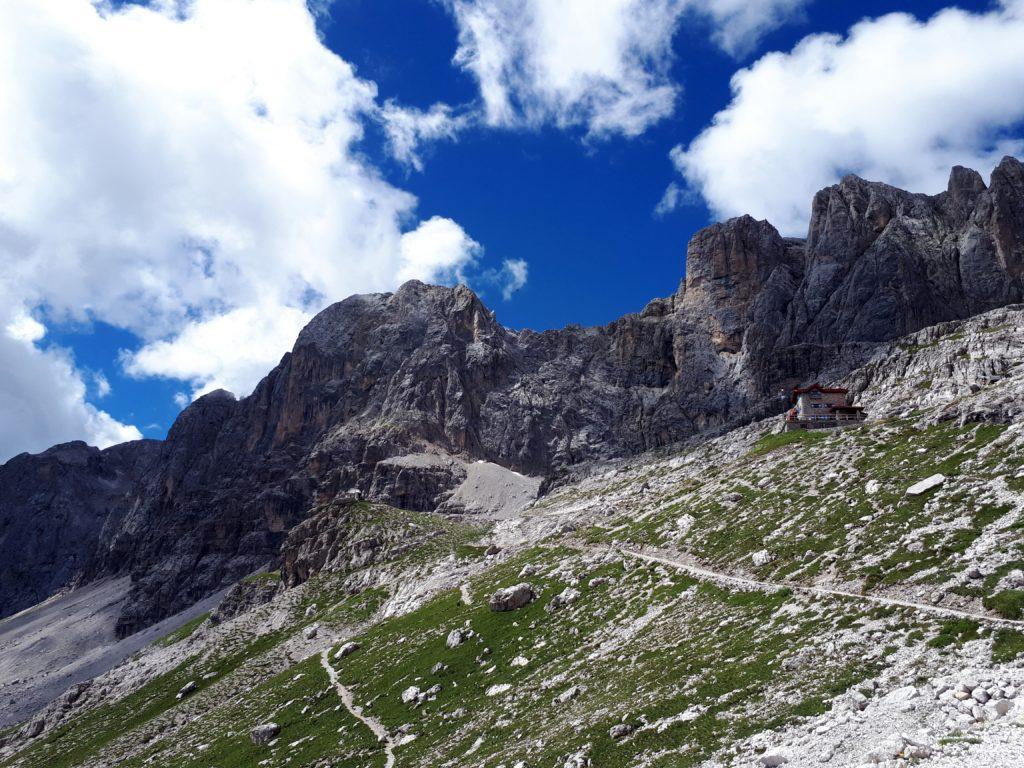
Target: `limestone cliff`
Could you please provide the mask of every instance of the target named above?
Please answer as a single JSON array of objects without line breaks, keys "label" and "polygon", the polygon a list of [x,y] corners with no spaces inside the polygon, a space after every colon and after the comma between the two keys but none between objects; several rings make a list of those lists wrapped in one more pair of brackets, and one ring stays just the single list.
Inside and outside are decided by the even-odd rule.
[{"label": "limestone cliff", "polygon": [[[989,188],[975,172],[954,168],[947,192],[929,197],[850,177],[815,196],[807,241],[782,238],[770,224],[743,217],[712,226],[694,235],[687,252],[685,281],[677,293],[603,327],[538,331],[505,329],[471,290],[407,283],[394,293],[352,297],[326,308],[301,332],[292,350],[244,400],[219,391],[199,399],[180,415],[165,441],[129,444],[104,451],[66,445],[37,456],[18,456],[0,469],[0,551],[4,556],[0,616],[16,612],[66,585],[105,575],[131,573],[134,586],[118,629],[131,633],[277,559],[286,536],[317,505],[353,487],[372,497],[422,507],[444,498],[462,478],[461,462],[483,460],[523,473],[553,477],[582,461],[634,454],[771,413],[779,408],[778,389],[825,372],[839,376],[867,358],[877,344],[929,326],[1021,300],[1024,290],[1024,165],[1007,157],[993,173]],[[439,461],[383,461],[413,454],[437,454]]]}]

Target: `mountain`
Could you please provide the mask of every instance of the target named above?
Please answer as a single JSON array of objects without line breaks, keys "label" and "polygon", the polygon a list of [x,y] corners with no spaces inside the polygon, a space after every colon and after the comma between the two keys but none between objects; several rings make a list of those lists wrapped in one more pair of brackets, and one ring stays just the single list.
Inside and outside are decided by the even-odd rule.
[{"label": "mountain", "polygon": [[543,478],[545,490],[556,487],[582,462],[629,456],[715,433],[780,411],[779,389],[815,378],[837,379],[869,359],[878,345],[943,321],[963,319],[1024,298],[1024,165],[1009,156],[994,170],[988,188],[976,172],[954,168],[947,192],[930,197],[851,177],[815,195],[807,240],[783,238],[769,223],[742,216],[696,233],[687,250],[685,280],[676,293],[604,327],[535,332],[506,329],[469,289],[407,283],[394,293],[351,297],[324,310],[301,332],[293,348],[246,399],[219,390],[200,398],[182,412],[164,441],[130,443],[100,452],[75,443],[14,458],[0,469],[0,616],[10,615],[68,587],[111,576],[131,575],[132,589],[118,620],[119,636],[134,633],[263,567],[276,564],[287,537],[316,507],[353,488],[378,501],[420,511],[474,512],[498,501],[480,502],[477,462],[484,461],[514,499],[534,488],[521,477]]},{"label": "mountain", "polygon": [[[77,628],[97,611],[87,597],[125,582],[106,579],[20,614],[18,627],[41,621],[47,629],[11,639],[11,618],[0,624],[0,767],[5,768],[207,768],[211,766],[462,767],[712,766],[1014,768],[1024,761],[1024,548],[1024,304],[934,325],[872,348],[864,363],[833,383],[848,387],[869,410],[869,421],[847,429],[783,433],[778,415],[684,444],[624,458],[575,464],[539,499],[512,514],[453,515],[405,510],[343,494],[318,501],[282,544],[279,571],[253,573],[240,580],[213,610],[181,615],[159,630],[139,632],[113,645],[124,662],[70,681],[48,664],[59,644],[88,659],[104,651],[102,638]],[[55,682],[63,681],[40,712],[24,707],[26,696]],[[64,619],[56,633],[45,617]]]}]

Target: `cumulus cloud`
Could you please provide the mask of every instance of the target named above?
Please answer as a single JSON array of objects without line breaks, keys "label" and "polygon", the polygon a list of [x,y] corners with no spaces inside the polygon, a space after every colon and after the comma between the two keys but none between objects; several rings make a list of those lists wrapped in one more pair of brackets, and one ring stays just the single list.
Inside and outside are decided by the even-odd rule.
[{"label": "cumulus cloud", "polygon": [[435,216],[419,225],[416,230],[404,234],[400,245],[401,263],[398,273],[399,281],[414,280],[439,283],[467,282],[466,269],[474,264],[482,251],[481,246],[464,232],[460,226],[451,219]]},{"label": "cumulus cloud", "polygon": [[[119,6],[88,0],[4,0],[0,10],[0,272],[12,305],[36,312],[7,318],[5,343],[22,357],[60,368],[69,392],[85,392],[83,375],[68,357],[36,347],[49,322],[100,320],[138,335],[143,346],[122,356],[130,375],[180,378],[192,382],[193,394],[224,386],[243,396],[291,345],[301,324],[325,304],[356,292],[391,290],[408,275],[434,280],[471,279],[482,248],[450,218],[417,222],[415,197],[385,181],[358,147],[367,121],[384,119],[394,149],[415,164],[417,142],[445,135],[458,120],[442,105],[421,114],[378,102],[375,84],[357,77],[351,65],[323,46],[312,14],[303,0],[164,0]],[[81,435],[114,434],[81,398],[77,408],[94,424]],[[0,381],[0,401],[13,385]],[[0,432],[9,433],[14,422],[0,421]]]},{"label": "cumulus cloud", "polygon": [[689,146],[674,148],[671,158],[691,189],[701,194],[717,217],[747,213],[768,219],[788,234],[805,234],[812,194],[850,172],[917,191],[934,193],[945,188],[951,165],[960,164],[987,171],[1005,154],[1021,154],[1024,148],[1018,127],[1024,111],[1024,1],[1011,0],[984,14],[949,8],[922,22],[907,14],[893,14],[858,23],[845,35],[811,35],[788,53],[771,53],[733,75],[731,102]]},{"label": "cumulus cloud", "polygon": [[785,21],[805,5],[806,0],[446,0],[457,23],[459,39],[455,62],[474,76],[479,85],[487,125],[530,128],[549,123],[562,127],[583,126],[590,137],[613,135],[636,136],[674,111],[679,89],[668,73],[673,60],[672,39],[685,16],[711,25],[714,39],[730,54],[746,51],[761,35]]},{"label": "cumulus cloud", "polygon": [[[86,402],[86,385],[69,352],[56,346],[44,350],[35,345],[45,337],[45,327],[21,309],[11,312],[9,303],[4,302],[0,314],[0,370],[4,371],[0,401],[0,463],[23,451],[37,452],[59,442],[82,439],[101,447],[140,438],[141,434],[135,427],[123,424]],[[11,313],[5,324],[1,318],[7,313]]]},{"label": "cumulus cloud", "polygon": [[[149,343],[136,352],[121,353],[125,372],[134,376],[158,376],[188,380],[192,384],[194,397],[219,388],[246,395],[293,344],[298,333],[311,317],[311,313],[302,309],[274,304],[239,307],[189,324],[173,338]],[[189,398],[175,397],[179,405],[187,404]]]}]

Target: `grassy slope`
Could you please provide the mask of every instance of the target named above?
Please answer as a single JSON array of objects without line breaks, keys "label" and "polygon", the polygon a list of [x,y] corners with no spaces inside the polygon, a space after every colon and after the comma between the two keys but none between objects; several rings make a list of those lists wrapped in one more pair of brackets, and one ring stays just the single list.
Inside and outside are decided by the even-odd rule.
[{"label": "grassy slope", "polygon": [[[227,715],[237,703],[239,689],[246,692],[242,699],[267,695],[268,690],[283,693],[294,692],[288,684],[288,670],[264,684],[282,653],[279,646],[308,626],[316,622],[343,627],[360,626],[371,619],[388,596],[386,590],[374,588],[351,596],[340,587],[345,574],[327,573],[311,578],[283,627],[264,633],[238,629],[212,647],[187,658],[175,668],[154,678],[125,698],[91,708],[32,743],[30,747],[1,764],[26,768],[67,768],[92,765],[100,759],[116,760],[119,765],[135,764],[123,758],[140,741],[156,740],[146,756],[174,746],[160,736],[181,713],[197,718],[198,734],[239,729],[238,722]],[[369,524],[384,524],[395,530],[406,527],[417,535],[429,534],[429,542],[398,558],[399,565],[415,567],[430,559],[449,556],[484,529],[478,524],[450,523],[428,515],[362,504],[350,518],[353,530]],[[206,617],[202,617],[155,642],[164,648],[189,638]],[[236,752],[248,739],[248,729],[260,723],[261,708],[255,706],[243,711],[251,715],[232,741]],[[199,690],[182,701],[176,695],[190,680],[199,683]],[[326,688],[326,674],[321,670],[307,676],[312,680],[321,675]],[[201,754],[202,765],[210,765],[207,753]],[[154,764],[164,764],[161,755]]]},{"label": "grassy slope", "polygon": [[[335,575],[311,581],[286,628],[260,639],[240,636],[210,656],[190,659],[126,699],[85,713],[6,765],[70,767],[133,752],[127,766],[359,766],[383,764],[383,752],[366,728],[342,709],[316,657],[288,662],[282,671],[266,671],[279,643],[313,620],[360,627],[361,650],[335,664],[357,701],[394,732],[416,735],[397,749],[399,766],[511,764],[553,765],[584,748],[597,766],[691,766],[738,738],[823,710],[828,699],[874,673],[898,647],[880,648],[870,632],[885,626],[902,646],[948,649],[990,633],[973,622],[942,622],[897,609],[866,609],[849,601],[809,601],[787,594],[731,592],[661,568],[598,559],[552,542],[488,569],[469,585],[477,602],[467,607],[456,590],[439,595],[405,616],[383,620],[375,613],[388,594],[380,588],[349,597]],[[764,439],[745,457],[700,474],[669,479],[613,523],[616,538],[679,546],[723,567],[741,567],[765,577],[811,581],[827,572],[832,578],[858,580],[868,589],[945,580],[959,566],[953,561],[983,535],[1015,525],[987,495],[993,480],[1004,477],[1011,492],[1016,460],[999,427],[917,427],[905,420],[807,437]],[[401,557],[404,564],[425,570],[447,556],[479,557],[479,530],[426,515],[365,508],[354,525],[380,521],[430,531],[427,542]],[[495,614],[484,601],[496,587],[515,583],[527,563],[540,569],[528,579],[540,590],[540,600],[517,612]],[[248,729],[271,718],[284,727],[273,747],[255,747],[248,738]],[[936,471],[955,479],[924,497],[904,497],[906,486]],[[999,631],[992,652],[1002,662],[1024,651],[1020,633]],[[425,690],[437,682],[443,687],[436,700],[415,708],[401,703],[401,691],[413,684]],[[548,613],[544,606],[570,583],[583,592],[570,608]],[[444,643],[449,630],[469,624],[477,636],[453,650]],[[182,684],[211,672],[200,692],[183,703],[173,697]],[[623,721],[639,729],[623,741],[612,740],[608,728]],[[767,546],[777,558],[755,569],[748,555]],[[979,598],[995,596],[999,573],[976,586]],[[695,518],[691,530],[680,540],[675,521],[685,513]],[[610,482],[603,493],[628,490],[635,478]],[[586,689],[571,701],[555,699],[574,684]],[[583,538],[600,541],[609,536],[607,528],[593,528]],[[176,713],[197,718],[181,727],[172,725]],[[1013,595],[994,602],[1015,611]],[[920,549],[906,537],[922,529]],[[825,643],[832,646],[828,664],[820,663]],[[956,519],[953,526],[929,527],[934,521]],[[518,655],[529,660],[525,666],[511,665]],[[659,468],[648,479],[670,477]],[[881,487],[868,494],[868,479]]]},{"label": "grassy slope", "polygon": [[[958,427],[950,423],[921,429],[904,420],[826,433],[765,434],[744,459],[723,466],[700,484],[682,483],[644,505],[658,512],[612,522],[620,539],[678,547],[721,567],[739,567],[765,578],[809,582],[826,571],[835,580],[860,581],[866,591],[894,584],[941,584],[964,567],[961,558],[984,531],[1000,530],[1011,542],[1016,557],[1022,557],[1018,540],[1002,520],[1012,507],[991,501],[991,481],[1010,478],[1018,469],[1020,454],[1000,439],[1005,428],[998,425]],[[910,485],[937,472],[951,478],[942,488],[914,497],[904,495]],[[683,539],[674,536],[677,519],[686,513],[696,520]],[[775,559],[755,568],[749,555],[767,547]],[[873,494],[867,491],[868,480],[880,486]]]}]

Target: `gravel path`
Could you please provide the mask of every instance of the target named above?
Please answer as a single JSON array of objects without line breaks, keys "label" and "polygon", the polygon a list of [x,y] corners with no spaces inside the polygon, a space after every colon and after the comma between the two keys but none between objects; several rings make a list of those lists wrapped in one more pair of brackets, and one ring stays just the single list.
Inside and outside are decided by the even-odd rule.
[{"label": "gravel path", "polygon": [[321,652],[321,663],[328,675],[332,684],[348,711],[357,719],[369,728],[384,746],[386,757],[385,768],[393,768],[395,761],[394,749],[395,745],[394,741],[383,724],[375,718],[363,714],[363,709],[355,704],[351,691],[340,682],[336,671],[330,663],[329,658],[329,647]]},{"label": "gravel path", "polygon": [[713,581],[754,589],[773,591],[786,588],[796,592],[825,597],[837,597],[889,606],[908,608],[950,618],[966,618],[1003,626],[1024,627],[1024,621],[999,618],[973,612],[947,608],[933,605],[821,587],[806,586],[783,581],[779,582],[765,581],[730,575],[700,566],[682,559],[680,555],[656,549],[644,552],[622,548],[621,553],[642,560],[685,570],[693,575]]}]

